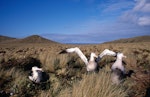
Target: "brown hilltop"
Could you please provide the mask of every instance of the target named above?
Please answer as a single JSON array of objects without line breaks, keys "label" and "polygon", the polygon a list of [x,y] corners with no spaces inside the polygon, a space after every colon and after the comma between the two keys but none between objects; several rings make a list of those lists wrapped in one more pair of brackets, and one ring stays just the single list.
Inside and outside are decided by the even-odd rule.
[{"label": "brown hilltop", "polygon": [[[2,43],[15,43],[13,44],[18,43],[57,43],[57,42],[50,40],[47,39],[37,35],[33,35],[22,39],[18,39],[12,38],[13,39],[12,41],[10,37],[9,41],[7,38],[5,38],[2,37],[3,41],[0,41]],[[5,39],[6,39],[8,40],[6,41]]]},{"label": "brown hilltop", "polygon": [[150,35],[145,35],[147,36],[140,36],[131,38],[121,39],[108,42],[104,42],[107,43],[132,43],[145,42],[150,42]]},{"label": "brown hilltop", "polygon": [[49,40],[40,36],[36,35],[32,35],[32,36],[27,37],[23,39],[21,39],[17,42],[24,43],[57,43],[51,40]]}]

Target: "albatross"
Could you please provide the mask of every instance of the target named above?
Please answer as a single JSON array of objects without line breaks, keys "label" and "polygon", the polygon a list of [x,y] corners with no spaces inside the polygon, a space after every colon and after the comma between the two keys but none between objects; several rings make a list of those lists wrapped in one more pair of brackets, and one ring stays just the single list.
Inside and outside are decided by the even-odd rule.
[{"label": "albatross", "polygon": [[[106,49],[98,56],[94,53],[93,52],[91,53],[89,61],[88,60],[87,58],[78,47],[74,47],[76,48],[69,48],[61,51],[59,54],[70,53],[75,53],[82,59],[86,66],[86,68],[88,72],[91,71],[95,71],[97,68],[97,62],[100,61],[101,58],[105,55],[117,56],[116,55],[116,53],[112,51],[111,51],[108,49]],[[96,57],[96,61],[95,59]]]},{"label": "albatross", "polygon": [[125,69],[122,63],[122,59],[127,57],[122,53],[117,53],[117,58],[115,62],[114,63],[111,68],[112,72],[111,76],[113,84],[114,83],[115,84],[119,84],[123,78],[124,78],[126,74]]},{"label": "albatross", "polygon": [[46,71],[45,73],[42,68],[39,68],[35,66],[33,67],[32,68],[32,73],[29,77],[30,80],[36,83],[44,82],[44,81],[48,80],[49,77],[47,73],[46,75]]}]

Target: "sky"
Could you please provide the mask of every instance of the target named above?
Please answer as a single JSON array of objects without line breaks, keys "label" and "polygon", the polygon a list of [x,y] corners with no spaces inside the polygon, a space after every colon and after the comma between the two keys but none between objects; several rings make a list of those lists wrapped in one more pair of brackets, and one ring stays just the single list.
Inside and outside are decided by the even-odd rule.
[{"label": "sky", "polygon": [[0,0],[0,35],[18,38],[23,38],[27,37],[31,35],[39,35],[43,37],[57,42],[64,43],[101,43],[118,39],[126,38],[145,35],[150,35],[150,0]]}]

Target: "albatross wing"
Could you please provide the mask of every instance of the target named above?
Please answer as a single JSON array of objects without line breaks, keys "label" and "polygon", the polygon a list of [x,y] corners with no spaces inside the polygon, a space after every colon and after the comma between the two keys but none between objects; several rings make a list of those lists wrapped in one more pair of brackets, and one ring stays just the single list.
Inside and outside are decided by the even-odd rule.
[{"label": "albatross wing", "polygon": [[116,56],[116,53],[115,52],[108,49],[105,49],[98,57],[96,60],[98,62],[103,56],[107,55],[112,56]]},{"label": "albatross wing", "polygon": [[88,61],[86,57],[78,47],[74,47],[76,48],[69,48],[60,52],[59,54],[68,53],[73,53],[74,52],[78,54],[78,55],[83,61],[87,66],[88,62]]}]

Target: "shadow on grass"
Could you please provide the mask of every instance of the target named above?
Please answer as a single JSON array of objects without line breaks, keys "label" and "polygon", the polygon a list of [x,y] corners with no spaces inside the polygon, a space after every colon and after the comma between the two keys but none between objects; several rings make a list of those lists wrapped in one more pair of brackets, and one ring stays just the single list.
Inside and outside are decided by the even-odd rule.
[{"label": "shadow on grass", "polygon": [[36,59],[37,58],[28,57],[27,58],[21,59],[10,59],[6,62],[1,63],[1,68],[5,69],[9,69],[13,67],[19,68],[24,70],[25,71],[31,70],[33,66],[41,67],[41,63],[40,60]]}]

